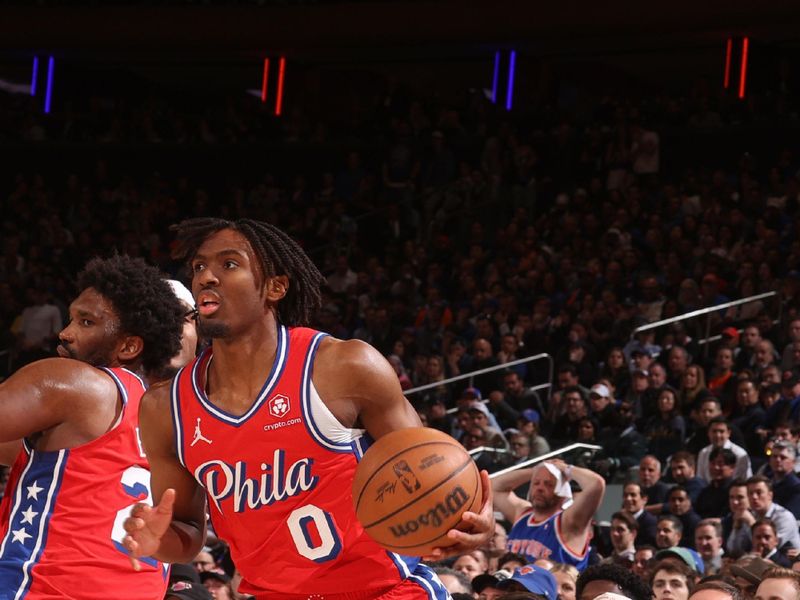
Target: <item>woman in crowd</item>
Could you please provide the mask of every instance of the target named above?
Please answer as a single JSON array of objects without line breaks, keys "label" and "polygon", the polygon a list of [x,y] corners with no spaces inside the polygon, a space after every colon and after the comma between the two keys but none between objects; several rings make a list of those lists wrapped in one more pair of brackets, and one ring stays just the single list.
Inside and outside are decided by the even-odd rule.
[{"label": "woman in crowd", "polygon": [[642,432],[649,441],[648,448],[650,453],[657,457],[662,463],[666,462],[667,458],[676,451],[680,450],[685,440],[686,427],[684,418],[681,414],[676,390],[670,387],[665,387],[659,394],[657,404],[658,413],[646,420]]}]

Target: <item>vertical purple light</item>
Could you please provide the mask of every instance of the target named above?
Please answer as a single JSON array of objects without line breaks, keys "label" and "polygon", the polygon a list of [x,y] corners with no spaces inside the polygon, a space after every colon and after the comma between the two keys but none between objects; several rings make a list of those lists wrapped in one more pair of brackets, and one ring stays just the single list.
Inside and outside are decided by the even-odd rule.
[{"label": "vertical purple light", "polygon": [[45,102],[44,110],[45,114],[49,114],[51,108],[52,86],[53,81],[54,63],[54,59],[51,55],[48,60],[48,69]]},{"label": "vertical purple light", "polygon": [[30,95],[35,97],[36,93],[36,89],[38,72],[38,56],[34,56],[33,59],[32,71],[32,75],[30,89]]},{"label": "vertical purple light", "polygon": [[509,69],[507,92],[506,101],[506,110],[509,111],[512,109],[513,90],[514,83],[516,53],[513,49],[510,54]]},{"label": "vertical purple light", "polygon": [[493,79],[492,88],[491,102],[496,104],[497,100],[497,92],[499,76],[500,60],[500,51],[498,50],[495,54]]}]

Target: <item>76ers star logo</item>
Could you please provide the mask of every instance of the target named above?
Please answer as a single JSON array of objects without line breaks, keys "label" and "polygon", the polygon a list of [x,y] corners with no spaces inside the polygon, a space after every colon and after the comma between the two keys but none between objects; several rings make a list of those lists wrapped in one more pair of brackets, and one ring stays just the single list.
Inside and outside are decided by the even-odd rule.
[{"label": "76ers star logo", "polygon": [[268,405],[270,414],[277,418],[282,418],[290,411],[290,402],[287,396],[280,394],[270,399]]}]

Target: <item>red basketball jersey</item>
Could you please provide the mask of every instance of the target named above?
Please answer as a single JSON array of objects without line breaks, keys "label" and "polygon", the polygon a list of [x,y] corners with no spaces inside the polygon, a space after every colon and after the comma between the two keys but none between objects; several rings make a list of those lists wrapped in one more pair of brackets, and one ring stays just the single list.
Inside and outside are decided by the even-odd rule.
[{"label": "red basketball jersey", "polygon": [[121,542],[125,534],[122,524],[134,504],[143,501],[151,503],[150,474],[138,437],[138,407],[145,388],[140,378],[124,368],[104,369],[117,384],[123,403],[122,414],[112,430],[91,442],[74,448],[45,452],[36,451],[26,444],[14,464],[0,509],[0,597],[16,600],[53,600],[57,599],[94,600],[160,600],[166,591],[167,567],[152,559],[145,559],[139,572],[133,570]]},{"label": "red basketball jersey", "polygon": [[227,413],[210,402],[206,394],[206,376],[213,357],[209,348],[173,380],[172,407],[178,458],[206,490],[211,518],[216,533],[230,544],[232,558],[244,578],[239,590],[261,598],[284,597],[288,594],[324,594],[384,589],[410,577],[419,560],[384,551],[366,535],[353,510],[351,486],[355,468],[367,445],[363,431],[342,427],[319,397],[311,380],[315,353],[324,334],[305,328],[280,328],[275,363],[264,367],[265,383],[249,410],[240,417]]}]

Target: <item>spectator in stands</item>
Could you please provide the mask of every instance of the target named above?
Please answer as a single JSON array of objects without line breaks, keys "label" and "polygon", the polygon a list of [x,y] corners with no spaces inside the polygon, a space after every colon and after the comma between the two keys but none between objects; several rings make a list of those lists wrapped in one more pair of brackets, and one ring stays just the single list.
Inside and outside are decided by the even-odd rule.
[{"label": "spectator in stands", "polygon": [[653,566],[649,583],[653,591],[654,600],[687,600],[694,587],[694,572],[689,566],[682,562],[670,559],[663,559]]},{"label": "spectator in stands", "polygon": [[699,583],[689,597],[689,600],[749,600],[750,596],[735,585],[725,580],[711,580],[701,583]]},{"label": "spectator in stands", "polygon": [[750,323],[744,327],[741,338],[740,350],[736,357],[735,367],[735,371],[739,372],[752,367],[755,360],[755,353],[757,344],[762,341],[761,333],[758,327],[755,323]]},{"label": "spectator in stands", "polygon": [[553,424],[547,436],[552,446],[557,448],[578,437],[578,432],[580,420],[587,415],[588,407],[582,391],[578,386],[573,386],[562,390],[561,394],[562,396],[561,403],[564,407],[564,412]]},{"label": "spectator in stands", "polygon": [[778,540],[777,546],[782,549],[787,548],[800,549],[800,536],[798,529],[797,521],[791,513],[783,507],[773,502],[773,494],[770,480],[762,476],[755,476],[747,479],[747,490],[749,505],[749,511],[741,511],[734,516],[735,523],[726,544],[726,548],[730,549],[732,553],[742,553],[751,542],[752,530],[758,518],[767,517],[774,523]]},{"label": "spectator in stands", "polygon": [[489,564],[486,554],[481,550],[477,549],[461,555],[457,557],[453,564],[453,569],[465,575],[470,580],[479,575],[487,573]]},{"label": "spectator in stands", "polygon": [[637,533],[635,541],[635,545],[638,547],[642,545],[655,545],[655,540],[657,519],[654,515],[645,509],[648,500],[647,496],[643,495],[641,484],[634,482],[628,482],[623,488],[622,509],[637,521]]},{"label": "spectator in stands", "polygon": [[642,495],[648,498],[648,502],[652,505],[658,505],[659,508],[657,512],[661,512],[660,506],[666,501],[668,491],[670,486],[661,480],[662,469],[661,468],[661,463],[658,458],[652,455],[646,455],[640,460],[638,475],[641,487]]},{"label": "spectator in stands", "polygon": [[589,395],[590,416],[595,420],[599,426],[598,434],[596,438],[616,436],[620,430],[619,426],[620,418],[614,400],[608,387],[603,384],[596,384],[591,387]]},{"label": "spectator in stands", "polygon": [[621,565],[625,567],[631,567],[634,560],[635,548],[635,542],[638,532],[638,522],[629,512],[619,511],[612,515],[611,522],[610,535],[613,551],[606,561]]},{"label": "spectator in stands", "polygon": [[687,367],[682,378],[679,393],[681,406],[683,411],[688,411],[695,407],[703,397],[709,393],[706,387],[704,370],[698,365],[691,364]]},{"label": "spectator in stands", "polygon": [[472,589],[470,579],[461,572],[448,567],[437,566],[433,569],[442,583],[450,594],[462,593],[472,597]]},{"label": "spectator in stands", "polygon": [[521,412],[527,409],[535,409],[540,415],[545,413],[544,406],[538,393],[534,390],[526,386],[522,378],[516,371],[505,371],[503,374],[503,390],[505,395],[505,399],[516,411]]},{"label": "spectator in stands", "polygon": [[707,576],[716,574],[721,570],[723,565],[722,560],[724,554],[723,545],[723,536],[722,525],[718,519],[704,519],[697,524],[694,533],[694,547],[703,560],[704,568],[704,574]]},{"label": "spectator in stands", "polygon": [[800,574],[794,571],[778,567],[774,567],[764,572],[762,578],[755,595],[755,600],[793,600],[800,597]]},{"label": "spectator in stands", "polygon": [[694,547],[694,531],[697,524],[701,519],[692,506],[692,502],[686,489],[682,485],[677,485],[670,490],[668,497],[669,513],[677,517],[681,520],[683,533],[679,545],[686,547]]},{"label": "spectator in stands", "polygon": [[667,361],[667,384],[675,389],[681,388],[684,375],[691,361],[691,357],[685,348],[681,346],[675,345],[669,351]]},{"label": "spectator in stands", "polygon": [[793,318],[788,325],[789,341],[784,348],[781,357],[780,365],[781,371],[789,371],[800,365],[795,355],[796,350],[796,346],[800,341],[800,318]]},{"label": "spectator in stands", "polygon": [[675,515],[668,514],[660,516],[657,522],[656,545],[657,549],[665,549],[680,545],[681,540],[683,536],[683,528],[682,521]]},{"label": "spectator in stands", "polygon": [[699,494],[694,506],[698,514],[703,518],[722,518],[728,511],[729,490],[732,483],[737,460],[736,456],[729,448],[718,448],[714,447],[709,454],[709,462],[710,480],[709,485],[703,488]]},{"label": "spectator in stands", "polygon": [[702,490],[707,484],[706,481],[696,475],[696,464],[694,456],[690,453],[686,451],[678,451],[671,457],[670,466],[670,474],[673,481],[677,484],[681,485],[686,489],[691,500],[694,503]]},{"label": "spectator in stands", "polygon": [[626,362],[622,347],[616,346],[610,349],[600,372],[600,377],[610,379],[616,389],[617,397],[624,398],[627,394],[631,378],[631,373]]},{"label": "spectator in stands", "polygon": [[792,564],[791,560],[782,549],[778,547],[778,543],[777,530],[774,522],[770,519],[766,517],[758,518],[752,527],[752,549],[763,558],[771,561],[782,567],[791,568]]},{"label": "spectator in stands", "polygon": [[732,408],[734,398],[736,391],[736,381],[735,374],[733,370],[734,360],[733,348],[723,344],[718,347],[715,354],[714,365],[710,373],[708,380],[708,388],[710,392],[720,399],[721,404]]},{"label": "spectator in stands", "polygon": [[648,388],[644,405],[643,406],[645,416],[654,414],[657,410],[658,400],[662,391],[667,385],[667,372],[664,366],[658,362],[654,362],[650,367],[648,371]]},{"label": "spectator in stands", "polygon": [[53,349],[59,333],[63,327],[63,318],[61,312],[49,299],[47,291],[40,287],[31,287],[27,289],[28,306],[23,310],[19,319],[18,332],[19,360],[20,364],[26,364],[53,355]]},{"label": "spectator in stands", "polygon": [[796,445],[788,442],[779,441],[772,444],[769,460],[769,466],[772,473],[771,481],[775,502],[788,510],[794,515],[795,519],[800,520],[800,480],[794,472],[796,456]]},{"label": "spectator in stands", "polygon": [[639,423],[643,421],[644,407],[648,400],[649,376],[648,371],[636,368],[631,373],[631,381],[627,394],[624,395],[623,400],[629,403],[633,406],[635,423]]},{"label": "spectator in stands", "polygon": [[648,451],[662,461],[666,461],[668,457],[681,448],[685,440],[686,427],[684,419],[680,412],[677,393],[673,388],[668,387],[661,390],[658,399],[657,409],[658,413],[647,419],[642,427],[642,434],[648,438]]},{"label": "spectator in stands", "polygon": [[579,573],[577,569],[573,566],[560,563],[556,563],[550,570],[558,585],[558,596],[559,600],[576,600],[576,586]]},{"label": "spectator in stands", "polygon": [[733,477],[741,477],[746,478],[752,475],[749,455],[745,449],[730,441],[731,431],[730,426],[724,417],[715,417],[709,422],[708,433],[710,444],[702,449],[698,455],[697,466],[697,475],[708,483],[712,479],[709,467],[710,453],[715,448],[726,448],[732,451],[737,457],[737,462]]},{"label": "spectator in stands", "polygon": [[602,564],[589,567],[580,574],[577,583],[576,596],[578,600],[591,600],[604,593],[611,593],[620,595],[631,600],[651,600],[652,594],[651,588],[631,571],[618,565],[610,564]]},{"label": "spectator in stands", "polygon": [[645,579],[651,572],[650,568],[652,564],[657,549],[651,545],[643,545],[641,546],[637,544],[636,549],[634,562],[632,566],[632,571],[639,577]]},{"label": "spectator in stands", "polygon": [[729,500],[728,504],[730,511],[722,520],[724,547],[727,554],[733,558],[738,558],[751,549],[751,540],[745,535],[736,534],[742,527],[749,526],[752,516],[749,510],[749,502],[747,492],[747,485],[745,480],[739,479],[733,481],[729,489]]},{"label": "spectator in stands", "polygon": [[731,424],[736,426],[745,436],[746,449],[752,456],[761,456],[763,452],[763,445],[764,441],[759,431],[766,428],[766,412],[759,400],[759,390],[752,381],[744,380],[738,384],[736,398],[736,406],[731,415]]}]

